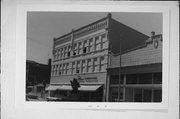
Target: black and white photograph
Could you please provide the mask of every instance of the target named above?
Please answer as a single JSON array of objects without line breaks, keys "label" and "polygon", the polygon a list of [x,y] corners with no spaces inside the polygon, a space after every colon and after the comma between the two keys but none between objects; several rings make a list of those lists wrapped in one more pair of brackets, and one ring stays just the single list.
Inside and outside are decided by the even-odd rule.
[{"label": "black and white photograph", "polygon": [[174,1],[148,1],[79,1],[40,0],[27,1],[29,0],[16,0],[12,1],[2,0],[1,37],[1,80],[1,110],[0,118],[5,119],[88,119],[179,119],[179,105],[180,103],[179,96],[179,3]]},{"label": "black and white photograph", "polygon": [[137,12],[38,12],[27,12],[27,31],[26,54],[26,101],[69,102],[129,102],[152,103],[162,103],[162,77],[163,72],[162,67],[163,36],[162,32],[163,28],[163,17],[162,13],[144,12],[145,13]]}]

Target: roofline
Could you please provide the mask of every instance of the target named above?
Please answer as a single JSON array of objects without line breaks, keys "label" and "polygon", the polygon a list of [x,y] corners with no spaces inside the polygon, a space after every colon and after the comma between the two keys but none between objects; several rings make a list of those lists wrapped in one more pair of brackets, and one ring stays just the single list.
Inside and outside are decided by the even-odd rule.
[{"label": "roofline", "polygon": [[[122,52],[121,55],[126,53],[140,49],[147,47],[147,43],[145,42],[144,44],[136,47]],[[158,34],[153,37],[162,36],[162,34]],[[117,56],[121,54],[119,53],[115,54],[112,55]]]},{"label": "roofline", "polygon": [[85,28],[93,25],[97,23],[107,19],[109,17],[107,16],[105,17],[100,19],[87,25],[81,27],[77,29],[72,29],[72,31],[57,38],[55,38],[55,42],[56,41],[69,35],[71,35],[72,32],[74,32],[74,33],[79,31]]}]

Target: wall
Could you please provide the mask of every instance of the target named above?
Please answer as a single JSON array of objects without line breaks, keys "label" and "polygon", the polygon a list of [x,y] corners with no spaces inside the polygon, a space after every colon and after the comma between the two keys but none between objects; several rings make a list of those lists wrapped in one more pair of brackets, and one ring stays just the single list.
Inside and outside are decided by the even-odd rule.
[{"label": "wall", "polygon": [[[152,43],[135,50],[130,51],[121,55],[121,60],[122,58],[121,65],[122,67],[138,65],[150,64],[157,63],[161,63],[162,61],[162,42],[164,41],[160,41],[160,38],[158,41],[158,45],[159,44],[157,48],[154,48],[154,42],[152,42]],[[111,67],[118,67],[120,63],[119,58],[120,60],[120,56],[118,55],[116,56],[111,56],[112,61],[111,62]]]},{"label": "wall", "polygon": [[110,41],[109,43],[113,53],[118,53],[120,49],[122,53],[123,52],[136,47],[141,45],[145,43],[145,42],[148,38],[149,37],[145,35],[128,26],[125,25],[113,19],[110,19],[110,28],[109,35]]}]

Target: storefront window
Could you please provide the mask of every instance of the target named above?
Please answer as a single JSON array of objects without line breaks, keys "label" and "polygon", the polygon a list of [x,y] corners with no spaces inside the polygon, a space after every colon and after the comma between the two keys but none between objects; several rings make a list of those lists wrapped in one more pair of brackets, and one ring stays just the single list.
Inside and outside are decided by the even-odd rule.
[{"label": "storefront window", "polygon": [[138,75],[136,74],[129,74],[131,75],[126,75],[126,84],[137,84],[138,82]]},{"label": "storefront window", "polygon": [[162,90],[154,90],[154,91],[153,95],[154,94],[153,98],[153,102],[161,102],[162,100]]},{"label": "storefront window", "polygon": [[153,76],[153,83],[156,84],[162,84],[162,73],[154,73]]},{"label": "storefront window", "polygon": [[118,102],[118,87],[110,87],[110,102]]},{"label": "storefront window", "polygon": [[139,77],[139,84],[152,84],[152,73],[149,73],[145,74],[140,74]]}]

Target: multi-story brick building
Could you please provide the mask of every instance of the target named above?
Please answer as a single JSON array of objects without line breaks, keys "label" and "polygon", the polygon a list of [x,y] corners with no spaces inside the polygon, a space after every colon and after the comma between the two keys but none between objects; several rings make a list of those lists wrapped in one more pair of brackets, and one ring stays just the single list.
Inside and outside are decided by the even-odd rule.
[{"label": "multi-story brick building", "polygon": [[[54,38],[53,57],[54,57],[52,63],[51,76],[50,85],[47,89],[50,93],[51,96],[67,96],[72,89],[69,82],[75,78],[77,78],[80,83],[80,87],[79,90],[82,96],[82,97],[86,97],[84,101],[106,101],[107,97],[107,68],[110,67],[110,58],[109,53],[117,53],[121,51],[126,51],[130,49],[135,48],[145,43],[146,39],[149,37],[117,21],[111,18],[111,14],[108,14],[107,17],[101,19],[97,21],[85,26],[66,34],[58,38]],[[120,50],[120,48],[120,44],[124,44],[122,45]]]},{"label": "multi-story brick building", "polygon": [[161,102],[162,100],[162,35],[155,35],[155,32],[152,32],[152,36],[148,39],[147,40],[145,44],[136,48],[114,55],[112,54],[110,57],[110,67],[108,70],[108,85],[109,87],[107,99],[109,101],[115,101],[136,102]]}]

